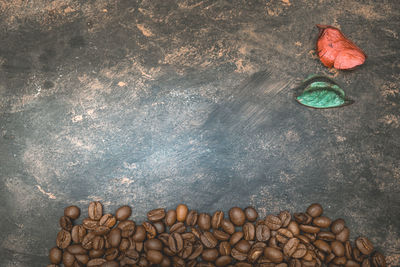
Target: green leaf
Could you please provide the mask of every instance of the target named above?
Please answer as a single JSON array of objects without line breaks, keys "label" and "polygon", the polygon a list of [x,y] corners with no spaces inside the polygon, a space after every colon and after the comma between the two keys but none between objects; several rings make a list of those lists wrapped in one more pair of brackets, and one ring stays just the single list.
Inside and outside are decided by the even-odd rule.
[{"label": "green leaf", "polygon": [[329,108],[340,107],[354,103],[354,101],[347,98],[343,89],[342,89],[332,80],[326,77],[322,76],[312,76],[304,82],[298,89],[299,92],[296,96],[296,101],[305,106],[319,109],[324,108]]}]

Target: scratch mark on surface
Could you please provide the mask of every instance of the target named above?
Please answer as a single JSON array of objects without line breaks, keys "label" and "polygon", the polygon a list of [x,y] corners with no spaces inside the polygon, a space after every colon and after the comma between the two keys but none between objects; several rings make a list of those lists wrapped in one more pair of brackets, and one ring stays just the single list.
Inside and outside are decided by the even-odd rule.
[{"label": "scratch mark on surface", "polygon": [[48,196],[49,199],[56,199],[56,196],[50,192],[46,192],[46,191],[42,189],[40,185],[36,185],[36,186],[40,192],[47,196]]}]

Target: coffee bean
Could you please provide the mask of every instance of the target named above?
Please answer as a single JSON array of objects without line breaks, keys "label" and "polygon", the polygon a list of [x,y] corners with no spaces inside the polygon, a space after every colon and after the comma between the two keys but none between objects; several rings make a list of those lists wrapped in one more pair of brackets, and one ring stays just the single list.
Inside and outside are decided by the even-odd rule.
[{"label": "coffee bean", "polygon": [[186,219],[186,217],[188,213],[188,207],[184,204],[179,204],[176,209],[177,219],[180,222],[184,222]]},{"label": "coffee bean", "polygon": [[331,244],[332,252],[338,257],[343,257],[345,253],[345,249],[342,243],[338,241],[333,241]]},{"label": "coffee bean", "polygon": [[89,253],[89,257],[92,258],[99,258],[103,257],[103,256],[105,252],[104,250],[90,250]]},{"label": "coffee bean", "polygon": [[61,228],[67,231],[71,231],[71,230],[73,226],[72,222],[70,218],[66,216],[62,216],[61,218],[60,216],[59,224]]},{"label": "coffee bean", "polygon": [[106,259],[96,258],[95,259],[91,259],[87,264],[87,267],[99,267],[103,264],[107,262]]},{"label": "coffee bean", "polygon": [[168,210],[166,214],[166,216],[164,220],[165,220],[165,224],[170,227],[171,226],[176,222],[177,216],[176,211],[174,210]]},{"label": "coffee bean", "polygon": [[298,222],[292,221],[288,224],[288,227],[287,225],[288,230],[290,230],[294,236],[296,236],[300,234],[300,229],[297,223]]},{"label": "coffee bean", "polygon": [[241,240],[236,243],[235,247],[239,252],[246,253],[250,250],[251,246],[249,242],[250,241],[245,240]]},{"label": "coffee bean", "polygon": [[232,234],[235,232],[235,227],[232,222],[228,221],[230,220],[223,219],[221,222],[221,226],[223,230],[227,233],[231,235]]},{"label": "coffee bean", "polygon": [[[184,223],[180,222],[178,222],[173,225],[172,225],[170,229],[170,233],[176,232],[179,233],[184,233],[186,231],[186,227],[185,227]],[[194,229],[193,227],[192,229]]]},{"label": "coffee bean", "polygon": [[120,221],[117,226],[117,228],[121,230],[121,236],[126,238],[131,236],[135,233],[136,227],[136,225],[134,221],[130,220],[126,220],[124,221]]},{"label": "coffee bean", "polygon": [[165,209],[161,208],[157,208],[159,209],[155,209],[148,212],[147,215],[148,220],[152,222],[160,221],[165,218]]},{"label": "coffee bean", "polygon": [[297,248],[300,243],[299,239],[295,238],[292,238],[288,240],[288,241],[285,245],[283,249],[284,254],[289,257],[291,257],[297,249]]},{"label": "coffee bean", "polygon": [[289,265],[291,267],[302,267],[301,261],[297,259],[291,259]]},{"label": "coffee bean", "polygon": [[188,257],[188,260],[193,260],[197,258],[197,257],[201,255],[202,252],[204,247],[203,247],[202,243],[198,242],[199,241],[196,241],[193,246],[193,250],[192,254]]},{"label": "coffee bean", "polygon": [[88,230],[93,230],[97,227],[99,226],[99,221],[91,219],[92,218],[85,218],[82,222],[83,227]]},{"label": "coffee bean", "polygon": [[221,225],[221,224],[224,217],[224,213],[221,211],[215,211],[212,217],[211,221],[211,225],[213,229],[217,229],[222,226]]},{"label": "coffee bean", "polygon": [[205,213],[201,213],[198,217],[197,223],[200,229],[204,231],[206,231],[210,230],[211,226],[211,219],[210,215]]},{"label": "coffee bean", "polygon": [[281,251],[275,248],[271,247],[266,247],[264,250],[264,255],[270,260],[274,263],[279,263],[283,261],[283,255]]},{"label": "coffee bean", "polygon": [[268,246],[272,247],[279,248],[278,242],[275,236],[272,236],[268,241]]},{"label": "coffee bean", "polygon": [[360,250],[356,247],[354,248],[353,249],[353,259],[354,259],[358,262],[362,262],[365,257],[365,256],[361,254]]},{"label": "coffee bean", "polygon": [[124,260],[126,264],[132,265],[138,263],[140,258],[140,254],[135,250],[134,249],[130,249],[125,252],[125,256]]},{"label": "coffee bean", "polygon": [[193,250],[193,242],[192,242],[188,240],[183,239],[183,248],[179,254],[180,257],[184,259],[186,259],[192,254]]},{"label": "coffee bean", "polygon": [[367,238],[363,237],[358,237],[355,242],[356,245],[360,252],[364,254],[365,255],[369,255],[373,252],[374,248],[372,244]]},{"label": "coffee bean", "polygon": [[53,264],[57,264],[61,263],[62,257],[62,252],[59,248],[55,247],[54,247],[50,250],[49,254],[49,258],[51,263]]},{"label": "coffee bean", "polygon": [[[127,238],[122,238],[120,244],[118,248],[119,250],[124,252],[128,250],[130,247],[131,249],[131,243],[129,239]],[[135,244],[134,242],[133,244]],[[134,247],[133,248],[134,250]]]},{"label": "coffee bean", "polygon": [[100,250],[104,248],[105,244],[105,239],[101,236],[96,236],[93,240],[93,249],[98,250]]},{"label": "coffee bean", "polygon": [[320,230],[320,228],[315,226],[307,225],[300,225],[299,227],[301,231],[308,233],[314,234],[319,232]]},{"label": "coffee bean", "polygon": [[224,241],[219,244],[219,253],[222,255],[230,255],[231,253],[231,246],[228,241]]},{"label": "coffee bean", "polygon": [[156,250],[149,250],[146,254],[148,260],[153,264],[160,264],[162,262],[163,258],[163,256],[161,252]]},{"label": "coffee bean", "polygon": [[246,218],[249,222],[255,222],[257,220],[258,216],[258,212],[252,207],[246,207],[244,211]]},{"label": "coffee bean", "polygon": [[104,263],[100,266],[103,267],[119,267],[119,263],[118,263],[115,261],[108,261]]},{"label": "coffee bean", "polygon": [[351,260],[348,260],[345,265],[345,267],[360,267],[360,264],[355,261]]},{"label": "coffee bean", "polygon": [[307,249],[305,245],[301,243],[299,243],[296,250],[295,251],[292,255],[291,257],[294,258],[299,259],[304,257],[307,252]]},{"label": "coffee bean", "polygon": [[259,241],[263,242],[267,241],[270,237],[270,228],[269,230],[268,226],[264,225],[261,224],[256,227],[256,239]]},{"label": "coffee bean", "polygon": [[231,253],[232,258],[233,258],[239,261],[243,261],[246,260],[247,256],[247,254],[245,253],[243,253],[239,251],[235,248],[232,248]]},{"label": "coffee bean", "polygon": [[136,230],[132,237],[135,242],[141,242],[145,240],[146,236],[146,230],[142,225],[138,225],[136,228]]},{"label": "coffee bean", "polygon": [[303,235],[298,235],[297,238],[304,244],[310,244],[311,242],[311,241],[307,236]]},{"label": "coffee bean", "polygon": [[279,217],[272,215],[268,215],[265,220],[265,224],[267,225],[270,230],[277,230],[281,227],[282,223],[282,222]]},{"label": "coffee bean", "polygon": [[123,206],[119,208],[118,208],[116,212],[115,211],[115,216],[116,220],[121,221],[123,221],[127,219],[131,216],[132,211],[130,207],[128,206]]},{"label": "coffee bean", "polygon": [[231,246],[233,246],[242,239],[244,235],[243,232],[239,231],[234,233],[233,233],[230,238],[229,242]]},{"label": "coffee bean", "polygon": [[346,242],[349,238],[350,232],[348,228],[346,227],[344,227],[344,228],[340,233],[336,235],[336,240],[340,241],[341,242]]},{"label": "coffee bean", "polygon": [[332,241],[336,239],[335,233],[334,235],[332,232],[322,231],[317,234],[317,238],[325,241]]},{"label": "coffee bean", "polygon": [[291,220],[291,213],[290,215],[289,211],[284,211],[280,212],[278,216],[280,219],[282,223],[282,227],[287,227],[289,224]]},{"label": "coffee bean", "polygon": [[106,260],[111,261],[117,259],[118,255],[119,257],[119,252],[117,248],[110,248],[106,250],[104,255]]},{"label": "coffee bean", "polygon": [[243,225],[242,230],[243,228],[244,238],[246,240],[254,240],[255,238],[255,227],[253,223],[247,222]]},{"label": "coffee bean", "polygon": [[333,263],[339,265],[344,265],[346,263],[347,259],[344,257],[337,257],[333,259]]},{"label": "coffee bean", "polygon": [[176,233],[173,233],[169,236],[168,243],[170,249],[173,253],[177,253],[181,251],[183,248],[183,240],[180,234],[175,232]]},{"label": "coffee bean", "polygon": [[83,238],[82,243],[82,247],[88,250],[92,249],[93,247],[93,241],[96,236],[95,233],[91,232],[90,232]]},{"label": "coffee bean", "polygon": [[172,263],[170,259],[167,257],[163,257],[163,258],[160,264],[160,267],[170,267]]},{"label": "coffee bean", "polygon": [[313,243],[316,248],[317,246],[317,248],[325,253],[330,254],[332,249],[331,250],[331,246],[326,242],[322,240],[317,240]]},{"label": "coffee bean", "polygon": [[64,251],[62,260],[63,264],[67,267],[73,266],[74,262],[75,264],[75,259],[74,255],[73,255],[67,251]]},{"label": "coffee bean", "polygon": [[71,237],[73,241],[73,242],[77,243],[81,243],[83,239],[86,234],[86,229],[81,225],[74,225],[71,231]]},{"label": "coffee bean", "polygon": [[189,211],[188,213],[185,221],[187,226],[191,226],[191,227],[196,225],[197,222],[198,224],[198,216],[199,218],[197,211],[193,210]]},{"label": "coffee bean", "polygon": [[156,221],[158,222],[154,222],[153,225],[156,229],[157,234],[161,234],[165,232],[165,226],[163,222],[161,221]]},{"label": "coffee bean", "polygon": [[327,255],[325,260],[325,264],[326,262],[327,264],[331,262],[335,257],[335,254],[333,253],[331,253]]},{"label": "coffee bean", "polygon": [[110,230],[110,228],[106,226],[103,225],[103,226],[100,225],[96,227],[93,231],[96,235],[103,235],[107,234]]},{"label": "coffee bean", "polygon": [[[265,248],[259,247],[255,247],[253,246],[248,254],[248,258],[249,262],[254,263],[262,256],[264,249]],[[266,244],[264,243],[263,243],[264,245]]]},{"label": "coffee bean", "polygon": [[386,262],[385,258],[381,253],[377,252],[375,252],[371,259],[371,260],[373,264],[373,266],[378,267],[386,267]]},{"label": "coffee bean", "polygon": [[108,235],[108,241],[111,246],[112,247],[117,248],[119,245],[122,237],[121,234],[121,230],[118,228],[113,228]]},{"label": "coffee bean", "polygon": [[191,228],[191,231],[196,238],[200,239],[201,233],[199,229],[195,228]]},{"label": "coffee bean", "polygon": [[77,254],[87,254],[87,252],[81,245],[77,244],[75,244],[68,246],[67,249],[68,252],[74,255]]},{"label": "coffee bean", "polygon": [[232,259],[230,256],[223,256],[219,257],[215,262],[215,265],[218,267],[223,266],[227,266],[231,263]]},{"label": "coffee bean", "polygon": [[90,219],[95,220],[100,220],[103,214],[102,213],[103,208],[101,203],[98,201],[94,201],[89,204],[88,213]]},{"label": "coffee bean", "polygon": [[218,257],[219,255],[218,250],[214,248],[215,249],[207,249],[203,250],[203,251],[201,255],[203,260],[210,262],[211,262],[215,261]]},{"label": "coffee bean", "polygon": [[57,236],[56,243],[59,248],[64,249],[69,246],[69,245],[71,242],[71,235],[68,231],[64,230],[61,230],[58,234]]},{"label": "coffee bean", "polygon": [[330,226],[331,222],[331,221],[328,217],[322,216],[318,217],[317,217],[313,219],[313,224],[318,227],[323,228],[328,228]]},{"label": "coffee bean", "polygon": [[90,259],[88,255],[84,254],[76,254],[75,256],[74,254],[77,263],[81,263],[79,264],[77,265],[79,266],[83,265],[81,264],[86,265],[89,261]]},{"label": "coffee bean", "polygon": [[222,241],[230,240],[229,239],[230,237],[231,236],[223,231],[219,230],[215,230],[214,229],[213,234],[217,240]]},{"label": "coffee bean", "polygon": [[238,226],[242,226],[244,223],[246,219],[245,213],[244,212],[241,208],[237,207],[234,207],[229,210],[229,216],[230,220],[234,225]]},{"label": "coffee bean", "polygon": [[307,224],[311,223],[312,219],[312,217],[306,213],[294,213],[293,217],[294,217],[296,222],[300,224]]},{"label": "coffee bean", "polygon": [[372,265],[369,259],[367,258],[363,259],[362,262],[361,267],[372,267]]},{"label": "coffee bean", "polygon": [[143,222],[142,225],[145,229],[147,234],[147,238],[155,238],[155,237],[157,233],[155,228],[151,223],[147,222]]},{"label": "coffee bean", "polygon": [[205,231],[200,237],[200,239],[204,246],[208,248],[213,248],[217,245],[218,241],[211,232]]},{"label": "coffee bean", "polygon": [[99,222],[99,225],[109,227],[107,228],[112,228],[116,223],[116,218],[111,214],[106,214],[102,216]]},{"label": "coffee bean", "polygon": [[343,219],[339,218],[332,222],[331,227],[331,232],[335,234],[338,234],[344,229],[345,225],[345,221]]},{"label": "coffee bean", "polygon": [[280,228],[282,229],[278,229],[276,233],[276,237],[279,243],[285,244],[289,239],[293,237],[293,236],[292,232],[285,228]]},{"label": "coffee bean", "polygon": [[313,203],[315,204],[312,204],[308,207],[306,212],[312,217],[317,217],[321,216],[322,212],[323,214],[323,209],[321,205],[317,203]]},{"label": "coffee bean", "polygon": [[73,220],[78,219],[80,215],[80,211],[79,207],[75,206],[69,206],[64,209],[64,216],[66,216]]}]

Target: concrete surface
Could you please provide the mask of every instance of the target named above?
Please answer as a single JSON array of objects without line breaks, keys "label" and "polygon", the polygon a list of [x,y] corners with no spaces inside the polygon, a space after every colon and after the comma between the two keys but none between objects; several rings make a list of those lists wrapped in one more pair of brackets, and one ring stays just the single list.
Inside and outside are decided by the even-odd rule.
[{"label": "concrete surface", "polygon": [[[134,207],[133,217],[142,222],[147,210],[158,207],[174,208],[181,201],[200,211],[213,211],[219,208],[254,205],[262,215],[283,209],[302,211],[312,202],[321,202],[331,218],[344,217],[351,230],[351,238],[365,234],[385,255],[392,266],[400,264],[400,42],[400,1],[327,1],[274,0],[266,1],[198,1],[191,0],[105,1],[48,1],[0,0],[0,225],[0,266],[46,266],[48,248],[55,245],[58,222],[65,206],[73,204],[86,208],[91,200],[100,200],[111,213],[118,205],[129,204]],[[369,55],[366,64],[354,71],[327,70],[315,56],[314,48],[317,35],[316,23],[337,26]],[[329,75],[342,85],[355,104],[340,109],[314,110],[298,105],[293,99],[293,89],[309,74]]]}]

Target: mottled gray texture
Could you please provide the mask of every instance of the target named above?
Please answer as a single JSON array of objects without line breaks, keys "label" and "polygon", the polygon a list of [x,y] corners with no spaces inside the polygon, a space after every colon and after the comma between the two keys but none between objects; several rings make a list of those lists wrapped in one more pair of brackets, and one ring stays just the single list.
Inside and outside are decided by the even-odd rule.
[{"label": "mottled gray texture", "polygon": [[[85,217],[88,203],[93,200],[103,201],[106,211],[112,212],[121,204],[133,205],[133,217],[141,222],[147,210],[157,207],[173,208],[181,201],[200,211],[226,210],[233,205],[254,205],[262,215],[284,209],[295,211],[304,210],[311,202],[321,202],[329,216],[346,218],[352,237],[367,235],[393,265],[400,265],[400,92],[400,32],[400,6],[398,1],[307,1],[294,0],[248,1],[104,1],[12,1],[0,1],[0,200],[0,266],[46,266],[48,249],[55,245],[58,219],[66,205],[81,205]],[[369,55],[365,65],[354,71],[327,70],[317,59],[313,50],[317,34],[315,23],[337,25]],[[341,109],[315,110],[298,105],[293,99],[293,89],[301,80],[314,73],[329,75],[341,84],[355,104]]]}]

